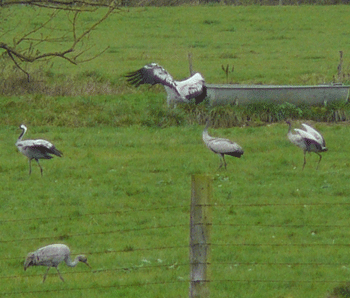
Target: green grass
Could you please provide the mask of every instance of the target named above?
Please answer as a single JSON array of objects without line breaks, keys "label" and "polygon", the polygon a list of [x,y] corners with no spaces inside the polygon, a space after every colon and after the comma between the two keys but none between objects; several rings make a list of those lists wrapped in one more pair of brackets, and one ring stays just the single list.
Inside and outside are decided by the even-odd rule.
[{"label": "green grass", "polygon": [[0,122],[7,125],[17,125],[21,122],[35,126],[41,126],[46,125],[64,127],[94,127],[98,125],[121,126],[139,125],[149,127],[161,127],[182,126],[196,124],[204,124],[207,118],[211,118],[213,127],[256,126],[283,121],[290,119],[296,120],[305,119],[316,121],[341,123],[350,119],[350,106],[345,102],[334,102],[325,106],[313,106],[303,105],[297,106],[288,102],[277,105],[265,102],[250,104],[246,106],[221,106],[209,107],[206,101],[198,105],[192,103],[179,105],[176,109],[168,109],[164,94],[147,91],[141,95],[135,94],[123,94],[116,97],[112,95],[94,96],[59,97],[33,95],[5,98],[0,103]]},{"label": "green grass", "polygon": [[[192,52],[194,69],[201,72],[209,83],[225,83],[227,78],[221,66],[234,66],[234,72],[229,75],[229,82],[238,83],[273,84],[316,84],[332,82],[336,74],[339,61],[339,50],[344,51],[343,71],[346,76],[349,72],[349,60],[347,52],[349,29],[344,23],[350,9],[348,5],[331,6],[197,6],[130,8],[112,16],[98,27],[85,43],[93,46],[86,54],[91,57],[97,54],[99,50],[109,47],[106,53],[91,62],[76,66],[58,59],[52,61],[54,65],[50,69],[50,77],[56,83],[68,77],[91,73],[110,81],[119,88],[124,86],[121,76],[150,62],[157,62],[164,66],[174,77],[180,79],[188,76],[188,53]],[[7,25],[21,32],[29,25],[23,21],[24,28],[20,28],[13,12]],[[66,15],[61,13],[54,26],[66,24],[69,29],[70,23],[66,23]],[[81,18],[82,26],[91,24],[91,16],[83,14]],[[62,41],[59,45],[55,42],[52,46],[55,51],[62,47],[70,45],[69,41]],[[17,18],[28,15],[33,10],[17,7],[12,9],[24,11]],[[12,40],[13,34],[3,36],[8,43]],[[51,48],[39,44],[41,52]]]},{"label": "green grass", "polygon": [[[210,134],[234,139],[244,147],[245,153],[241,159],[227,158],[228,170],[217,170],[219,158],[206,149],[201,139],[202,126],[197,125],[162,128],[139,126],[114,127],[105,125],[78,128],[43,126],[29,126],[28,138],[44,138],[50,140],[64,153],[64,157],[42,162],[45,174],[41,179],[38,167],[33,163],[33,174],[29,178],[26,158],[16,151],[14,143],[19,131],[15,126],[2,126],[0,135],[2,158],[0,177],[2,184],[1,213],[2,239],[0,260],[2,271],[1,293],[40,291],[34,297],[55,296],[75,297],[80,294],[89,297],[119,295],[132,297],[180,297],[187,296],[189,272],[188,258],[190,179],[192,174],[210,174],[213,178],[213,210],[211,286],[212,297],[259,297],[266,296],[295,297],[323,297],[342,281],[347,281],[348,210],[347,206],[349,170],[347,142],[350,129],[345,125],[315,125],[326,137],[330,152],[325,153],[319,170],[315,170],[318,156],[309,154],[306,169],[302,171],[302,152],[286,139],[287,125],[282,123],[268,126],[224,129],[210,129]],[[40,246],[56,242],[62,242],[70,245],[74,254],[87,253],[93,271],[81,264],[76,268],[60,267],[67,283],[62,283],[53,270],[44,285],[41,281],[45,268],[30,268],[25,273],[22,268],[25,255]]]},{"label": "green grass", "polygon": [[[315,170],[318,158],[315,154],[308,155],[306,167],[302,172],[303,153],[287,140],[285,118],[325,121],[347,119],[348,107],[340,105],[308,108],[289,105],[237,108],[198,106],[185,105],[175,111],[166,109],[164,89],[132,88],[126,87],[121,75],[152,61],[159,62],[177,78],[185,77],[188,72],[187,53],[192,51],[195,69],[204,73],[208,82],[215,83],[227,81],[221,65],[236,65],[231,81],[243,83],[315,83],[332,80],[338,61],[338,51],[348,45],[348,29],[343,23],[349,12],[348,6],[253,7],[227,7],[223,6],[197,7],[184,6],[168,8],[135,8],[109,19],[89,41],[112,46],[105,55],[88,64],[75,67],[56,61],[49,75],[58,88],[68,74],[80,79],[71,83],[75,96],[21,95],[1,98],[0,111],[0,177],[1,197],[0,294],[12,297],[183,297],[188,295],[189,261],[189,214],[191,174],[210,174],[213,179],[213,218],[210,286],[212,297],[324,297],[350,280],[347,256],[349,241],[348,223],[349,127],[347,122],[329,124],[317,122],[311,122],[325,137],[329,151],[324,154],[319,170]],[[58,242],[67,243],[74,254],[85,253],[93,270],[80,263],[77,268],[59,267],[67,283],[62,283],[52,268],[45,284],[41,283],[45,267],[31,267],[24,273],[23,262],[26,254],[44,245]],[[64,153],[64,157],[41,162],[45,172],[42,178],[35,162],[29,178],[27,159],[18,152],[14,144],[20,132],[17,126],[24,122],[29,128],[26,138],[47,138]],[[209,115],[213,120],[214,127],[209,130],[211,135],[230,138],[243,146],[245,153],[241,159],[227,158],[228,170],[217,170],[220,159],[206,148],[201,140],[204,118]],[[104,95],[92,96],[83,90],[96,86],[90,82],[111,80],[112,91]]]}]

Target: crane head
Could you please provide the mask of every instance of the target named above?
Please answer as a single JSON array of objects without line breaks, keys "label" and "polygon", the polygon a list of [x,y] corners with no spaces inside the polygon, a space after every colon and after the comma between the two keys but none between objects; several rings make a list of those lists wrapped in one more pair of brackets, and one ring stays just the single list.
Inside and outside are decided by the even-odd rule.
[{"label": "crane head", "polygon": [[25,134],[27,130],[27,127],[23,124],[22,123],[19,127],[22,131],[23,129],[23,134]]},{"label": "crane head", "polygon": [[83,255],[80,255],[77,257],[80,262],[85,263],[88,267],[92,268],[91,267],[88,263],[87,261],[87,257]]},{"label": "crane head", "polygon": [[33,263],[35,257],[34,253],[29,253],[26,258],[25,262],[24,263],[24,270],[25,272],[27,268],[34,265],[34,261]]}]

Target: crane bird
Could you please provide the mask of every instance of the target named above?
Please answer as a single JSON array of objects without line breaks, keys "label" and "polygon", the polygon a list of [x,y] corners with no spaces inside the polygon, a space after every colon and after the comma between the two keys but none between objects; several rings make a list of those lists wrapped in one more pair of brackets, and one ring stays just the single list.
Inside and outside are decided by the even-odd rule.
[{"label": "crane bird", "polygon": [[34,252],[31,252],[28,254],[24,263],[24,271],[31,266],[48,266],[47,270],[44,275],[43,282],[45,282],[46,277],[50,268],[55,267],[61,280],[64,281],[64,280],[60,273],[58,269],[58,265],[63,261],[70,267],[74,267],[80,262],[84,263],[91,268],[87,261],[87,258],[83,255],[79,255],[75,257],[74,261],[71,260],[70,255],[70,250],[68,246],[63,244],[52,244],[47,246],[40,248]]},{"label": "crane bird", "polygon": [[204,142],[209,149],[220,156],[220,160],[221,162],[219,168],[220,169],[224,164],[225,170],[227,165],[225,159],[224,155],[228,155],[233,156],[239,158],[243,155],[244,152],[242,148],[236,143],[231,141],[231,140],[223,138],[217,138],[211,137],[208,133],[208,128],[211,122],[207,121],[206,125],[203,131],[202,136]]},{"label": "crane bird", "polygon": [[140,69],[130,73],[126,74],[127,80],[128,82],[137,87],[142,84],[149,84],[153,85],[157,84],[161,84],[164,86],[167,93],[167,102],[168,106],[174,106],[178,103],[183,103],[181,102],[189,103],[191,99],[195,98],[195,103],[198,104],[202,102],[205,98],[207,94],[207,89],[205,85],[205,81],[203,77],[200,73],[195,73],[190,77],[185,80],[181,81],[175,81],[171,75],[162,67],[156,63],[152,63],[146,65]]},{"label": "crane bird", "polygon": [[16,146],[20,152],[28,158],[29,162],[29,176],[31,173],[31,159],[35,159],[40,168],[41,176],[43,175],[43,170],[39,162],[39,159],[50,159],[54,157],[49,154],[52,154],[60,157],[64,154],[56,149],[54,145],[49,142],[45,140],[40,139],[32,140],[21,140],[27,130],[27,128],[24,124],[20,125],[20,129],[22,129],[22,133],[21,133],[16,142]]},{"label": "crane bird", "polygon": [[302,126],[303,129],[293,129],[297,134],[293,134],[291,130],[291,124],[290,120],[285,122],[289,125],[289,129],[287,134],[288,138],[292,143],[301,148],[304,152],[304,157],[303,170],[306,163],[306,152],[314,152],[319,156],[319,160],[316,169],[318,169],[319,164],[322,158],[321,154],[318,152],[325,152],[329,149],[326,146],[325,140],[322,135],[315,129],[308,125],[303,123]]}]

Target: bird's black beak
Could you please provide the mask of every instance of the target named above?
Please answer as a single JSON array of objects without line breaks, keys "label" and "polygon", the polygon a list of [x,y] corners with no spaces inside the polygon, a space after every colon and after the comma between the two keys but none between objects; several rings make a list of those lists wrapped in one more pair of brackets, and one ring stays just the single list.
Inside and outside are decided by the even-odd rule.
[{"label": "bird's black beak", "polygon": [[30,265],[31,267],[31,263],[27,263],[29,264],[25,264],[24,267],[24,271],[26,271],[26,270]]}]

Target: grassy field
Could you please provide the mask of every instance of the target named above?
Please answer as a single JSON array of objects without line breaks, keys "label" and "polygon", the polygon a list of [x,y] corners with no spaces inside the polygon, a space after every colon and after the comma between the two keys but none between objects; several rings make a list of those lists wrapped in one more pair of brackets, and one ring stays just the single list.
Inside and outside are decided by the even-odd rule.
[{"label": "grassy field", "polygon": [[[235,65],[235,72],[230,79],[235,82],[274,83],[315,83],[332,80],[338,61],[338,50],[345,50],[350,30],[344,26],[344,18],[349,12],[348,6],[316,7],[209,7],[136,8],[110,19],[91,39],[111,47],[106,55],[78,68],[56,62],[52,68],[53,78],[59,80],[59,74],[78,75],[88,72],[98,78],[109,79],[123,90],[117,95],[54,97],[36,95],[1,98],[0,129],[0,178],[1,270],[0,297],[184,297],[188,296],[189,260],[189,212],[191,174],[209,174],[213,179],[213,216],[211,272],[211,297],[281,297],[285,298],[324,297],[335,287],[344,284],[350,277],[347,255],[349,243],[349,147],[349,123],[310,123],[324,134],[329,151],[324,154],[319,170],[315,170],[318,158],[315,154],[308,155],[306,167],[302,172],[303,153],[286,139],[287,126],[283,121],[265,126],[261,121],[234,127],[221,126],[218,114],[213,113],[217,125],[209,131],[210,135],[230,138],[238,142],[246,151],[241,159],[227,158],[227,170],[218,170],[219,158],[209,151],[202,142],[203,114],[188,113],[186,109],[166,110],[164,93],[160,88],[153,91],[126,89],[120,75],[151,61],[159,62],[177,77],[185,77],[188,72],[187,52],[192,51],[195,69],[204,73],[210,83],[224,82],[226,78],[220,65]],[[40,283],[46,268],[34,266],[23,272],[23,262],[27,253],[47,244],[59,242],[70,245],[73,255],[85,252],[92,269],[80,263],[76,269],[61,265],[60,271],[66,280],[63,284],[53,268],[44,284]],[[44,138],[54,143],[65,157],[41,162],[45,172],[42,178],[35,162],[29,178],[27,160],[17,150],[14,144],[20,132],[17,126],[24,122],[29,128],[26,138]],[[292,124],[299,127],[299,120]]]},{"label": "grassy field", "polygon": [[[127,13],[123,13],[111,18],[101,26],[98,43],[110,45],[108,53],[94,62],[96,66],[88,65],[98,72],[111,77],[116,77],[150,62],[158,62],[177,78],[182,78],[188,76],[188,53],[192,52],[194,69],[201,72],[209,83],[226,82],[226,77],[220,66],[230,65],[236,67],[229,80],[236,83],[307,84],[330,82],[336,73],[339,60],[339,49],[344,51],[344,65],[349,66],[349,60],[347,52],[350,29],[343,22],[350,10],[349,6],[262,7],[256,6],[243,7],[210,6],[204,7],[138,8],[132,9]],[[102,34],[106,29],[109,34]]]},{"label": "grassy field", "polygon": [[[323,297],[342,281],[347,281],[348,211],[349,150],[346,144],[349,138],[349,126],[342,124],[316,124],[327,140],[329,152],[325,153],[319,171],[315,170],[318,157],[310,154],[305,170],[302,171],[302,152],[286,139],[287,125],[282,123],[267,126],[209,130],[211,134],[236,140],[246,150],[242,159],[227,158],[228,170],[217,170],[219,158],[206,149],[201,139],[202,125],[169,127],[164,129],[142,126],[117,127],[106,125],[79,128],[39,126],[29,126],[28,138],[44,138],[50,140],[64,153],[64,157],[42,162],[45,174],[41,179],[38,167],[33,163],[33,174],[29,178],[27,160],[15,150],[14,142],[20,131],[15,126],[2,126],[0,135],[2,158],[0,177],[2,182],[1,215],[2,234],[0,259],[2,272],[1,294],[14,292],[9,296],[56,296],[75,297],[83,295],[89,297],[119,295],[130,297],[184,297],[188,290],[188,238],[190,179],[192,174],[211,174],[213,182],[212,286],[212,297]],[[60,267],[67,283],[60,282],[53,269],[45,284],[40,284],[45,268],[30,268],[24,273],[22,268],[25,255],[38,247],[55,242],[62,242],[70,245],[74,254],[87,253],[92,270],[81,264],[78,268]],[[25,295],[21,292],[35,293]]]},{"label": "grassy field", "polygon": [[[88,58],[95,55],[102,49],[109,47],[106,53],[91,62],[76,66],[64,61],[55,59],[48,76],[56,82],[61,82],[65,77],[71,80],[71,75],[84,80],[111,81],[113,85],[123,86],[124,82],[121,76],[150,62],[160,63],[177,79],[188,77],[188,53],[192,53],[194,70],[202,72],[208,83],[225,83],[227,78],[221,66],[234,66],[234,72],[229,75],[228,81],[236,83],[289,84],[315,84],[332,82],[337,72],[340,49],[344,52],[343,72],[346,76],[345,81],[349,81],[349,56],[347,52],[350,29],[344,24],[344,20],[349,15],[350,7],[346,5],[337,6],[284,6],[280,7],[258,6],[190,6],[151,8],[129,8],[112,16],[98,27],[85,44],[93,47],[86,53]],[[27,27],[38,25],[41,14],[35,17],[36,22],[23,22],[19,24],[17,19],[8,18],[9,28],[13,23],[13,31],[23,32]],[[70,27],[70,23],[66,21],[66,14],[59,14],[59,19],[52,25],[64,28]],[[71,40],[68,35],[65,40],[53,44],[51,49],[56,51],[70,44]],[[89,14],[81,16],[81,26],[87,26],[97,20]],[[33,12],[29,9],[16,7],[22,11],[21,19]],[[3,37],[9,43],[14,36],[10,34]],[[47,45],[38,45],[40,51],[46,51]]]}]

